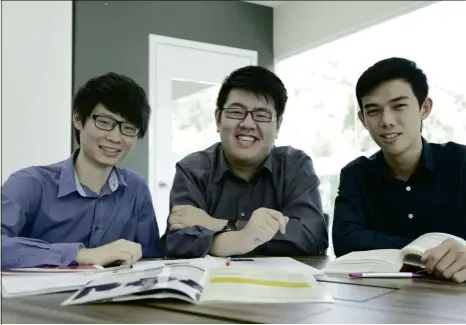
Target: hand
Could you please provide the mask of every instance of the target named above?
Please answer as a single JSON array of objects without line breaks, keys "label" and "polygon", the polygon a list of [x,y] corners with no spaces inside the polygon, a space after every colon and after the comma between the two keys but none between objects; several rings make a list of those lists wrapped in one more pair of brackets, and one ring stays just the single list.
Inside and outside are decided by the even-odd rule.
[{"label": "hand", "polygon": [[80,249],[76,257],[76,261],[80,264],[88,264],[104,266],[121,260],[123,264],[132,264],[139,260],[142,256],[142,249],[140,244],[122,239],[118,240],[113,242],[99,247],[90,249],[84,248]]},{"label": "hand", "polygon": [[203,210],[192,206],[186,205],[178,205],[173,207],[170,215],[168,221],[170,230],[176,230],[188,227],[197,226],[202,226],[209,229],[217,231],[222,229],[226,224],[226,220],[217,219],[210,216]]},{"label": "hand", "polygon": [[426,269],[431,272],[434,272],[436,276],[441,276],[446,279],[450,279],[456,282],[461,283],[466,281],[466,246],[454,239],[447,239],[438,246],[428,250],[422,255],[421,261],[426,264]]},{"label": "hand", "polygon": [[251,250],[271,240],[277,233],[279,231],[284,235],[286,231],[286,226],[290,218],[284,216],[278,211],[265,208],[260,208],[254,211],[249,221],[243,230],[240,231],[245,242],[252,247]]}]

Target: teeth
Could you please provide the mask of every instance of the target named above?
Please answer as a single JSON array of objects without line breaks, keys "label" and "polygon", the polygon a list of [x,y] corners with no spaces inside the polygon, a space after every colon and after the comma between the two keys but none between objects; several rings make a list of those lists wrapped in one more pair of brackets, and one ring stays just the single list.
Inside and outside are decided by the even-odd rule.
[{"label": "teeth", "polygon": [[254,137],[246,136],[238,136],[237,138],[242,141],[249,142],[254,142],[255,140],[255,138]]},{"label": "teeth", "polygon": [[400,134],[390,134],[388,135],[384,135],[381,137],[388,139],[392,139],[398,136]]},{"label": "teeth", "polygon": [[114,149],[103,147],[101,147],[103,150],[111,153],[115,153],[119,151],[120,150]]}]

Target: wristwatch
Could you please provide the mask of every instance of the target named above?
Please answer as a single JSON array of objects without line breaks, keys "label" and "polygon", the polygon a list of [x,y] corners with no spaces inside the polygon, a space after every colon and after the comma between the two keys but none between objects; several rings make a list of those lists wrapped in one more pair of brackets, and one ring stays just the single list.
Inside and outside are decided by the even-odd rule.
[{"label": "wristwatch", "polygon": [[224,227],[221,231],[224,232],[232,231],[236,231],[237,230],[236,221],[234,220],[228,220],[227,224]]}]

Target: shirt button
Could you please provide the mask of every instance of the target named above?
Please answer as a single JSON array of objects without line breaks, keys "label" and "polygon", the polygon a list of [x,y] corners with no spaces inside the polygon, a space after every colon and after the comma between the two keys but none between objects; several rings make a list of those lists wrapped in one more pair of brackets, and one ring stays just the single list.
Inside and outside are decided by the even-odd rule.
[{"label": "shirt button", "polygon": [[243,218],[245,215],[245,213],[243,212],[240,214]]},{"label": "shirt button", "polygon": [[406,189],[407,191],[411,191],[411,187],[409,186],[407,186]]},{"label": "shirt button", "polygon": [[413,217],[413,214],[409,214],[408,217],[409,219],[413,219],[414,215]]}]

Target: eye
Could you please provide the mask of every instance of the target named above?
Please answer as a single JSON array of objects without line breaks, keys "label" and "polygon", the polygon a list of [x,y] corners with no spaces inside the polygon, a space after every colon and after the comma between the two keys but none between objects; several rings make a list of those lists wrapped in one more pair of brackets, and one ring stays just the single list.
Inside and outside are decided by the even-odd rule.
[{"label": "eye", "polygon": [[400,109],[408,105],[405,104],[398,104],[394,106],[396,110],[397,109]]}]

